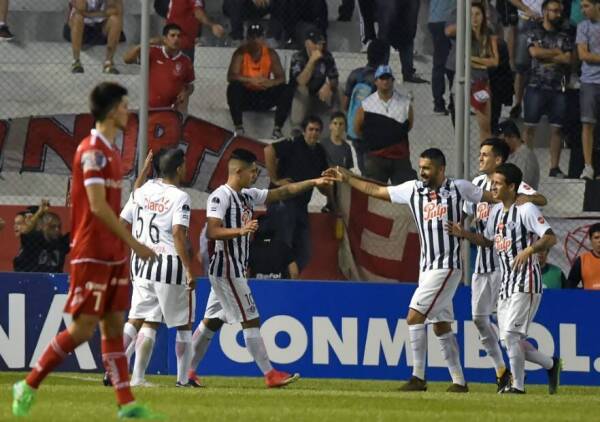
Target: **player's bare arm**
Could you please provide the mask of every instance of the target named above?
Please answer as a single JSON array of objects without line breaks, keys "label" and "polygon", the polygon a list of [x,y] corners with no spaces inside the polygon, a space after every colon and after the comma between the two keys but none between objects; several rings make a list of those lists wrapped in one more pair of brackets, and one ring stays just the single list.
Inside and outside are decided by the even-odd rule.
[{"label": "player's bare arm", "polygon": [[219,24],[213,21],[206,13],[203,8],[195,8],[194,13],[195,18],[203,25],[210,27],[212,32],[216,37],[221,38],[225,35],[225,31],[223,27]]},{"label": "player's bare arm", "polygon": [[455,222],[447,222],[446,225],[446,231],[451,235],[460,238],[464,238],[468,240],[472,243],[484,247],[493,247],[493,242],[482,235],[474,232],[469,231],[464,229],[463,225]]},{"label": "player's bare arm", "polygon": [[516,205],[522,205],[529,202],[539,207],[545,206],[547,204],[547,200],[545,196],[541,194],[537,193],[532,195],[519,194],[516,199]]},{"label": "player's bare arm", "polygon": [[173,238],[174,244],[177,254],[181,260],[183,266],[186,272],[187,286],[189,290],[193,290],[195,287],[195,278],[191,271],[191,255],[189,252],[187,238],[188,240],[187,232],[187,228],[182,225],[174,225],[173,228]]},{"label": "player's bare arm", "polygon": [[225,228],[221,219],[209,217],[207,220],[207,238],[213,240],[229,240],[255,232],[258,228],[258,220],[251,220],[247,222],[240,228]]},{"label": "player's bare arm", "polygon": [[136,190],[140,188],[145,182],[146,181],[152,165],[153,154],[151,150],[148,153],[146,158],[142,169],[140,173],[136,179],[134,185],[134,190]]},{"label": "player's bare arm", "polygon": [[526,248],[519,253],[515,259],[513,265],[513,269],[519,272],[528,261],[531,256],[545,250],[549,250],[553,246],[555,245],[557,241],[555,235],[550,228],[543,236],[531,245]]},{"label": "player's bare arm", "polygon": [[347,169],[337,166],[334,168],[327,169],[323,174],[324,176],[329,177],[338,182],[346,183],[363,193],[376,198],[390,202],[391,200],[387,186],[383,186],[358,176]]},{"label": "player's bare arm", "polygon": [[331,188],[334,180],[329,177],[322,177],[320,178],[312,179],[300,182],[290,183],[278,188],[269,190],[266,201],[268,203],[286,200],[302,193],[315,187],[321,189]]},{"label": "player's bare arm", "polygon": [[85,187],[91,212],[113,233],[128,245],[134,251],[137,256],[143,260],[153,259],[157,257],[152,250],[134,239],[130,232],[119,222],[118,218],[109,205],[106,200],[106,194],[104,186],[99,184],[93,184]]},{"label": "player's bare arm", "polygon": [[31,232],[36,228],[38,223],[43,215],[48,211],[50,205],[48,200],[43,199],[40,204],[37,211],[32,217],[29,222],[25,225],[20,234],[27,234]]}]

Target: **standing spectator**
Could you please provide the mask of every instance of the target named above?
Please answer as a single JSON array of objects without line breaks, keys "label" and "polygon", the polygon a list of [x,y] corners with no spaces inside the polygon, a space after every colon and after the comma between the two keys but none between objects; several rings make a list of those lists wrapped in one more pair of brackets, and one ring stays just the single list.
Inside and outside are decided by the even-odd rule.
[{"label": "standing spectator", "polygon": [[387,63],[387,58],[388,47],[381,40],[373,39],[369,44],[367,50],[367,66],[356,68],[349,75],[345,85],[344,94],[342,98],[342,108],[347,114],[347,121],[351,122],[347,126],[348,137],[351,141],[355,149],[357,156],[357,165],[362,174],[365,174],[364,157],[368,150],[355,132],[353,123],[357,111],[364,99],[370,95],[376,90],[374,74],[378,66],[382,65]]},{"label": "standing spectator", "polygon": [[338,70],[334,59],[331,53],[327,51],[325,38],[322,32],[317,29],[311,29],[305,34],[304,48],[298,51],[292,56],[290,70],[290,84],[295,89],[291,113],[291,122],[294,130],[302,123],[308,115],[323,115],[328,114],[339,105],[338,80]]},{"label": "standing spectator", "polygon": [[578,24],[576,41],[578,56],[582,62],[581,71],[581,81],[580,96],[582,132],[583,151],[585,166],[580,178],[593,180],[594,172],[592,164],[592,157],[594,138],[594,129],[600,114],[600,0],[581,0],[581,8],[587,19]]},{"label": "standing spectator", "polygon": [[276,108],[274,128],[272,134],[272,139],[279,139],[283,137],[281,130],[288,116],[291,106],[293,92],[291,87],[285,83],[285,75],[278,53],[265,43],[263,27],[258,22],[249,26],[247,31],[246,42],[234,52],[229,66],[228,75],[227,101],[235,128],[235,133],[239,135],[244,134],[242,115],[243,111],[250,110],[268,111],[275,106]]},{"label": "standing spectator", "polygon": [[182,29],[181,34],[180,47],[183,53],[189,57],[193,64],[195,55],[195,40],[201,29],[201,25],[209,26],[214,36],[220,38],[224,36],[225,32],[223,27],[209,18],[205,11],[204,0],[169,0],[168,9],[166,16],[166,24],[172,23],[177,25]]},{"label": "standing spectator", "polygon": [[417,174],[411,166],[409,148],[408,133],[413,126],[414,115],[410,97],[399,94],[394,89],[394,76],[389,65],[378,66],[375,76],[376,91],[364,100],[358,110],[354,122],[354,130],[365,143],[369,151],[365,158],[365,176],[387,184],[389,179],[395,185],[417,178]]},{"label": "standing spectator", "polygon": [[21,233],[23,232],[26,226],[26,212],[24,211],[20,211],[15,215],[14,220],[13,226],[14,232],[16,238],[20,238]]},{"label": "standing spectator", "polygon": [[510,64],[511,68],[514,68],[514,59],[515,43],[517,35],[518,13],[518,9],[508,0],[496,0],[496,9],[498,13],[500,22],[504,30],[504,37],[506,40]]},{"label": "standing spectator", "polygon": [[[326,154],[319,141],[323,127],[323,123],[319,117],[310,115],[306,118],[302,125],[303,133],[298,136],[268,145],[264,149],[266,167],[273,187],[286,185],[290,183],[308,180],[318,176],[328,168]],[[312,189],[292,199],[271,204],[267,209],[267,213],[275,225],[277,233],[286,244],[292,248],[295,260],[298,265],[300,272],[308,264],[311,253],[311,246],[308,207],[312,194]],[[328,198],[332,198],[332,189],[321,190]]]},{"label": "standing spectator", "polygon": [[339,110],[331,115],[329,127],[329,137],[324,139],[320,143],[325,150],[329,167],[339,166],[348,169],[354,168],[354,164],[350,145],[346,141],[346,127],[347,123],[345,114]]},{"label": "standing spectator", "polygon": [[[15,271],[24,272],[45,272],[50,273],[63,272],[65,258],[70,249],[69,233],[61,234],[61,222],[59,216],[52,212],[48,211],[48,203],[44,202],[33,217],[29,225],[23,228],[20,233],[21,247],[19,253],[13,260],[13,266]],[[42,223],[40,231],[34,229],[38,220]]]},{"label": "standing spectator", "polygon": [[[186,112],[189,98],[194,89],[193,82],[195,78],[193,66],[190,58],[180,51],[181,29],[177,24],[166,24],[163,29],[162,45],[151,45],[149,63],[150,67],[149,82],[149,108],[174,108],[181,112]],[[141,46],[136,46],[127,52],[124,56],[125,63],[130,64],[139,62]]]},{"label": "standing spectator", "polygon": [[600,290],[600,223],[596,223],[590,226],[588,233],[592,249],[584,253],[577,258],[573,264],[568,276],[567,283],[567,288],[575,288],[582,284],[583,288],[587,290]]},{"label": "standing spectator", "polygon": [[425,83],[429,82],[418,76],[414,67],[414,40],[417,29],[420,0],[375,0],[375,5],[378,28],[378,37],[384,41],[389,45],[399,51],[399,55],[402,67],[403,81],[409,83]]},{"label": "standing spectator", "polygon": [[482,142],[491,136],[491,90],[490,90],[488,69],[498,66],[499,60],[497,37],[488,27],[486,15],[484,7],[481,3],[473,3],[471,9],[472,40],[471,61],[471,98],[470,102],[475,111],[479,127],[480,141]]},{"label": "standing spectator", "polygon": [[297,279],[299,276],[299,271],[297,263],[295,262],[292,249],[276,235],[276,231],[270,225],[267,217],[264,215],[258,218],[258,230],[254,233],[254,238],[250,245],[250,256],[248,266],[248,273],[250,278],[265,279]]},{"label": "standing spectator", "polygon": [[0,0],[0,41],[11,41],[14,37],[9,28],[7,22],[7,16],[8,12],[9,0]]},{"label": "standing spectator", "polygon": [[103,64],[103,73],[120,74],[114,66],[113,59],[118,43],[126,40],[122,32],[123,24],[123,7],[122,0],[71,0],[69,4],[69,18],[63,29],[63,37],[71,43],[74,62],[71,67],[71,73],[85,73],[80,60],[81,45],[107,45],[105,60]]},{"label": "standing spectator", "polygon": [[341,0],[341,4],[338,8],[338,16],[337,20],[340,21],[347,22],[351,21],[354,12],[355,4],[355,0]]},{"label": "standing spectator", "polygon": [[518,18],[516,42],[515,41],[513,60],[516,72],[514,85],[515,99],[514,104],[510,112],[510,119],[518,119],[521,115],[523,99],[526,81],[531,64],[531,59],[529,51],[528,36],[529,31],[536,26],[537,21],[541,20],[542,14],[542,4],[544,0],[509,0],[517,9]]},{"label": "standing spectator", "polygon": [[547,115],[551,127],[550,150],[550,166],[549,177],[564,178],[564,174],[559,167],[559,162],[561,150],[561,131],[567,111],[567,97],[565,92],[568,82],[573,42],[572,38],[562,27],[562,3],[558,0],[545,0],[543,4],[543,22],[530,31],[528,38],[529,49],[532,59],[528,85],[526,89],[524,101],[525,111],[524,121],[525,125],[524,140],[528,147],[532,148],[536,127],[543,115]]},{"label": "standing spectator", "polygon": [[538,189],[540,177],[540,172],[538,160],[533,150],[527,147],[522,140],[519,129],[513,120],[506,120],[498,125],[497,131],[500,138],[506,141],[510,149],[510,154],[507,162],[515,164],[522,171],[524,180],[535,189]]},{"label": "standing spectator", "polygon": [[560,289],[565,288],[566,284],[566,278],[560,267],[553,264],[547,262],[549,251],[547,250],[543,250],[538,253],[538,259],[541,271],[542,277],[542,283],[545,289]]},{"label": "standing spectator", "polygon": [[446,64],[451,46],[450,40],[445,33],[446,24],[456,6],[455,0],[431,0],[429,6],[429,17],[428,28],[433,40],[432,91],[434,106],[434,114],[445,115],[449,114],[446,108],[444,96],[446,83],[445,78],[448,80],[448,85],[451,86],[453,81],[453,73],[446,68]]},{"label": "standing spectator", "polygon": [[360,21],[360,29],[362,46],[361,48],[361,52],[367,52],[368,47],[371,41],[376,40],[375,25],[375,5],[373,0],[358,0],[360,15],[359,17]]}]

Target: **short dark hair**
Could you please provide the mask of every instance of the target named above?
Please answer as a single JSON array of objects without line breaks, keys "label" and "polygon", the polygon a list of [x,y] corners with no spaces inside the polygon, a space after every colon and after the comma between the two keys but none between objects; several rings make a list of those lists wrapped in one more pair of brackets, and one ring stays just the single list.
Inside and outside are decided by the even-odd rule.
[{"label": "short dark hair", "polygon": [[162,35],[166,37],[171,30],[176,30],[180,32],[182,32],[182,30],[180,26],[174,23],[167,23],[163,28]]},{"label": "short dark hair", "polygon": [[542,10],[546,10],[547,6],[551,3],[556,3],[562,6],[563,5],[561,0],[544,0],[542,4]]},{"label": "short dark hair", "polygon": [[494,155],[501,157],[503,164],[508,159],[510,152],[510,148],[507,143],[503,140],[499,138],[488,138],[481,143],[480,147],[486,146],[490,146]]},{"label": "short dark hair", "polygon": [[162,156],[167,150],[167,148],[161,148],[158,152],[153,155],[152,164],[153,171],[154,177],[159,177],[160,173],[160,160]]},{"label": "short dark hair", "polygon": [[341,111],[334,111],[330,116],[330,122],[337,118],[341,118],[343,119],[345,124],[347,124],[347,118],[345,113]]},{"label": "short dark hair", "polygon": [[522,181],[523,176],[522,172],[519,167],[514,164],[510,163],[504,163],[496,168],[495,173],[503,175],[507,184],[508,185],[515,184],[515,193],[517,192],[520,185]]},{"label": "short dark hair", "polygon": [[303,120],[302,125],[302,129],[305,130],[310,123],[318,123],[322,131],[323,128],[323,122],[321,118],[319,116],[315,115],[309,115]]},{"label": "short dark hair", "polygon": [[185,153],[182,149],[178,148],[168,148],[170,149],[161,150],[159,153],[158,165],[159,169],[159,176],[162,177],[172,178],[176,176],[177,170],[185,161]]},{"label": "short dark hair", "polygon": [[231,155],[230,160],[238,160],[248,164],[252,164],[252,163],[256,162],[257,158],[255,154],[247,149],[243,149],[239,148],[234,150]]},{"label": "short dark hair", "polygon": [[421,153],[420,158],[428,159],[435,162],[437,165],[442,166],[446,166],[446,161],[445,157],[443,153],[440,149],[436,148],[431,148],[427,149]]},{"label": "short dark hair", "polygon": [[594,234],[595,233],[600,232],[600,223],[595,223],[591,225],[588,232],[589,238],[591,239]]},{"label": "short dark hair", "polygon": [[375,39],[370,41],[367,49],[367,59],[369,66],[376,67],[383,64],[387,64],[388,60],[389,46],[383,41],[379,39]]},{"label": "short dark hair", "polygon": [[96,121],[104,121],[111,110],[121,102],[122,98],[128,94],[127,89],[119,84],[112,82],[102,82],[94,87],[90,95],[90,107],[91,113],[95,120]]}]

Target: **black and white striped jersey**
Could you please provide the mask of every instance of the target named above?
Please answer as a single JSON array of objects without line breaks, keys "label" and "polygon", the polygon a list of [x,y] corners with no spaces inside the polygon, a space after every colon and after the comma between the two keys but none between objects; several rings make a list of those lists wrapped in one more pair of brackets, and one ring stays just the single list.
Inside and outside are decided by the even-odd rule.
[{"label": "black and white striped jersey", "polygon": [[[207,201],[207,218],[216,218],[222,220],[224,228],[240,228],[253,218],[253,210],[255,205],[263,205],[266,201],[269,190],[252,188],[237,192],[225,183],[215,190],[209,197]],[[249,245],[249,236],[245,235],[228,240],[216,240],[215,249],[209,267],[209,275],[219,277],[228,277],[245,278],[248,265]]]},{"label": "black and white striped jersey", "polygon": [[[474,218],[476,230],[477,234],[483,234],[491,210],[494,204],[485,202],[474,203],[465,201],[463,211]],[[482,274],[496,271],[498,267],[497,259],[492,247],[488,248],[477,245],[477,255],[475,265],[475,274]],[[492,182],[488,175],[484,174],[476,177],[472,183],[486,191],[490,191]],[[518,194],[529,195],[537,194],[537,191],[524,182],[519,185]]]},{"label": "black and white striped jersey", "polygon": [[396,203],[408,204],[415,220],[418,229],[421,247],[420,270],[425,271],[439,269],[461,269],[460,239],[448,234],[445,227],[448,222],[460,222],[464,201],[480,202],[483,193],[482,189],[465,180],[447,178],[438,190],[431,190],[420,181],[414,180],[388,188],[391,202]]},{"label": "black and white striped jersey", "polygon": [[190,195],[173,185],[164,183],[162,179],[148,180],[142,187],[133,192],[119,216],[132,225],[132,234],[135,239],[149,247],[159,256],[152,262],[145,262],[141,260],[132,252],[131,257],[131,272],[134,279],[139,280],[162,282],[170,284],[185,284],[185,271],[176,250],[173,235],[173,226],[180,225],[188,228],[190,223],[191,205]]},{"label": "black and white striped jersey", "polygon": [[521,271],[514,271],[512,267],[517,255],[549,231],[551,228],[537,207],[529,202],[517,207],[514,203],[508,210],[504,210],[503,203],[493,205],[484,233],[485,237],[494,242],[494,248],[498,258],[501,274],[502,285],[500,292],[500,299],[506,299],[514,292],[537,293],[542,293],[542,281],[540,268],[537,255],[532,255]]}]

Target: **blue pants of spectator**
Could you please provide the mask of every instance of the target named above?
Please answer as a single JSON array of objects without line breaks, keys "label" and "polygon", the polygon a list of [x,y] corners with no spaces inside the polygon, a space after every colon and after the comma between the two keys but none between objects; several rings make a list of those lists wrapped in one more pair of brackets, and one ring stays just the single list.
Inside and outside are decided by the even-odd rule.
[{"label": "blue pants of spectator", "polygon": [[276,236],[292,248],[293,254],[300,271],[301,272],[309,262],[311,254],[311,242],[309,216],[306,205],[302,208],[293,200],[289,200],[270,204],[267,209],[268,219],[273,222],[276,228]]},{"label": "blue pants of spectator", "polygon": [[446,69],[446,63],[451,47],[450,41],[445,34],[446,22],[430,22],[428,27],[433,39],[433,50],[432,87],[432,92],[435,108],[445,108],[445,102],[444,98],[445,88],[445,75],[450,83],[452,82],[452,72]]}]

